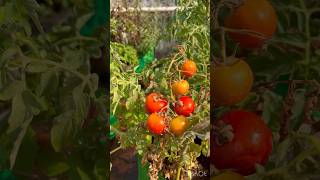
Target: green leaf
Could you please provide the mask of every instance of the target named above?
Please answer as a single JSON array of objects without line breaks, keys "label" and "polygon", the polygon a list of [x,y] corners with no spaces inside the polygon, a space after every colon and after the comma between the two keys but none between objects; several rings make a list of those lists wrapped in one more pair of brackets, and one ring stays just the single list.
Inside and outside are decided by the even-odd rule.
[{"label": "green leaf", "polygon": [[290,129],[297,130],[303,122],[304,111],[304,107],[306,102],[305,91],[304,89],[298,89],[297,91],[296,89],[294,96],[293,94],[294,99],[294,103],[291,109],[292,114],[289,121],[290,121],[289,126]]},{"label": "green leaf", "polygon": [[105,160],[98,160],[95,165],[94,168],[94,172],[93,170],[95,177],[95,179],[98,180],[104,180],[105,178],[105,173],[107,169]]},{"label": "green leaf", "polygon": [[25,119],[26,111],[26,109],[25,104],[23,99],[22,94],[19,94],[15,96],[12,101],[11,113],[9,117],[8,124],[9,122],[9,127],[7,130],[8,133],[10,133],[17,129],[17,128],[21,127]]},{"label": "green leaf", "polygon": [[16,162],[16,160],[19,150],[28,128],[33,118],[33,116],[29,116],[25,122],[24,120],[24,122],[21,127],[22,127],[22,128],[15,142],[14,143],[12,150],[10,154],[10,169],[14,169],[13,168]]},{"label": "green leaf", "polygon": [[37,155],[38,145],[35,139],[35,132],[29,127],[24,137],[20,147],[19,151],[17,155],[14,171],[26,172],[27,173],[32,173],[32,169],[29,167],[32,167],[34,163],[35,159],[35,158]]},{"label": "green leaf", "polygon": [[64,56],[64,64],[70,68],[73,69],[78,69],[85,61],[86,63],[87,56],[83,50],[82,49],[78,50],[65,49]]},{"label": "green leaf", "polygon": [[48,176],[51,177],[59,175],[69,170],[70,168],[69,164],[67,163],[65,158],[63,155],[63,154],[53,152],[49,151],[51,152],[42,152],[38,157],[39,167],[40,167],[42,172]]},{"label": "green leaf", "polygon": [[29,90],[25,90],[22,94],[24,102],[34,115],[36,115],[40,113],[42,111],[46,109],[45,105],[44,104],[39,97],[34,94]]},{"label": "green leaf", "polygon": [[53,147],[56,152],[58,152],[61,150],[62,146],[66,144],[70,139],[73,135],[73,111],[68,111],[64,113],[55,118],[55,122],[51,130],[51,142]]},{"label": "green leaf", "polygon": [[16,94],[20,94],[23,91],[24,87],[24,83],[21,81],[13,81],[11,84],[6,87],[4,87],[4,88],[0,90],[0,100],[5,101],[12,99]]},{"label": "green leaf", "polygon": [[31,63],[27,65],[26,70],[27,72],[34,73],[39,73],[47,71],[49,68],[47,65],[38,63]]},{"label": "green leaf", "polygon": [[139,94],[137,90],[138,89],[133,89],[131,93],[130,94],[131,96],[127,99],[126,103],[126,107],[128,110],[133,109],[136,105],[137,99],[138,101]]},{"label": "green leaf", "polygon": [[90,179],[89,175],[86,174],[80,167],[76,167],[78,173],[81,180],[91,180],[91,177]]},{"label": "green leaf", "polygon": [[287,158],[286,158],[288,154],[288,151],[293,142],[291,138],[286,138],[285,140],[278,145],[275,151],[275,155],[276,155],[274,159],[275,159],[276,166],[280,166],[287,163]]},{"label": "green leaf", "polygon": [[90,13],[88,14],[86,14],[78,18],[76,22],[76,27],[79,31],[81,29],[92,16],[94,14]]},{"label": "green leaf", "polygon": [[168,89],[168,84],[165,78],[162,78],[160,83],[160,87],[163,89]]},{"label": "green leaf", "polygon": [[73,93],[73,100],[75,104],[75,110],[74,117],[75,123],[77,126],[77,127],[81,128],[87,115],[89,107],[90,101],[89,96],[83,92],[82,86],[77,86],[79,87],[74,88]]},{"label": "green leaf", "polygon": [[278,131],[280,127],[280,119],[282,118],[280,113],[278,112],[282,112],[283,104],[282,97],[278,95],[271,91],[266,91],[263,95],[263,108],[262,117],[273,131]]},{"label": "green leaf", "polygon": [[40,83],[38,89],[38,95],[40,96],[44,94],[48,94],[49,95],[57,90],[59,84],[58,76],[56,70],[53,69],[45,72],[41,74],[41,78]]},{"label": "green leaf", "polygon": [[92,91],[95,92],[98,90],[99,86],[99,76],[98,75],[94,73],[93,75],[92,73],[90,78],[92,83]]},{"label": "green leaf", "polygon": [[9,59],[13,58],[18,52],[17,48],[13,47],[11,48],[6,49],[3,53],[2,51],[2,53],[0,61],[0,69],[2,69]]}]

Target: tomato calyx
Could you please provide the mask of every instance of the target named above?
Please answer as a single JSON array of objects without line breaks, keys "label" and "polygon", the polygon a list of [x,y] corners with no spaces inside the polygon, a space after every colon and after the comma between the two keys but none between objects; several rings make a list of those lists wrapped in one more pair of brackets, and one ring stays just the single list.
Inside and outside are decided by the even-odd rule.
[{"label": "tomato calyx", "polygon": [[233,129],[232,126],[220,120],[213,126],[213,127],[215,139],[215,143],[219,146],[221,146],[227,143],[232,141],[234,137]]},{"label": "tomato calyx", "polygon": [[179,106],[183,106],[183,101],[179,100],[175,102],[177,103],[176,104]]},{"label": "tomato calyx", "polygon": [[227,57],[224,61],[222,59],[218,58],[214,60],[214,64],[216,65],[225,66],[231,66],[235,64],[242,59],[238,58],[234,57],[236,56],[231,56]]}]

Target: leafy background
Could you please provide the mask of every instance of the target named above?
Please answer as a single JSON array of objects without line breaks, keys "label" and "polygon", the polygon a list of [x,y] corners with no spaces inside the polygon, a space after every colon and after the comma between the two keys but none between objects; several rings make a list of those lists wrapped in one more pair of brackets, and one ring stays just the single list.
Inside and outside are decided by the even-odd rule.
[{"label": "leafy background", "polygon": [[107,103],[106,92],[99,82],[99,74],[105,70],[93,68],[103,60],[106,56],[103,50],[107,29],[102,27],[96,30],[92,36],[88,37],[80,34],[80,30],[94,14],[94,2],[87,0],[78,1],[68,0],[45,0],[41,1],[29,0],[17,0],[9,1],[3,0],[1,4],[0,11],[0,55],[0,105],[1,109],[0,130],[0,170],[9,169],[19,179],[44,179],[51,177],[74,179],[104,179],[107,174],[106,157],[105,145],[107,141],[105,134]]}]

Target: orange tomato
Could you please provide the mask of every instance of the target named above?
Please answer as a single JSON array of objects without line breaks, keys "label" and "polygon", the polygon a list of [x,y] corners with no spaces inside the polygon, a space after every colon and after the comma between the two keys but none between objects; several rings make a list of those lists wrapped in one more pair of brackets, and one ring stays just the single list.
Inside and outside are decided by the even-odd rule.
[{"label": "orange tomato", "polygon": [[192,77],[197,71],[196,63],[194,61],[190,60],[186,60],[182,65],[181,69],[183,73],[186,77]]},{"label": "orange tomato", "polygon": [[186,95],[189,91],[189,85],[188,81],[184,80],[179,80],[181,81],[175,81],[172,85],[172,89],[174,94],[177,95]]},{"label": "orange tomato", "polygon": [[161,116],[156,113],[153,113],[148,117],[147,122],[147,126],[149,131],[154,134],[158,135],[162,135],[165,131],[166,126],[164,117]]},{"label": "orange tomato", "polygon": [[240,102],[248,96],[252,87],[254,78],[251,69],[247,63],[241,59],[237,59],[236,62],[230,65],[217,65],[212,69],[213,83],[213,100],[215,104],[219,106],[226,105],[233,105]]},{"label": "orange tomato", "polygon": [[175,118],[171,120],[170,125],[170,130],[174,135],[179,136],[183,134],[189,125],[189,121],[186,117],[182,116],[179,116],[175,117]]}]

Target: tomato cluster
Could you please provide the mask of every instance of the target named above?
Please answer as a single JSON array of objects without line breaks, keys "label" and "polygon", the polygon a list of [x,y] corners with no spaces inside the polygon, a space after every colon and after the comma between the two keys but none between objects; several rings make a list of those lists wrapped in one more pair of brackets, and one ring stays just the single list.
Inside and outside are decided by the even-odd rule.
[{"label": "tomato cluster", "polygon": [[[265,165],[272,150],[272,135],[271,131],[265,123],[262,118],[255,114],[244,110],[232,110],[227,112],[219,119],[216,122],[213,129],[213,135],[211,139],[211,161],[217,169],[231,169],[242,175],[249,175],[255,172],[255,164]],[[242,4],[232,10],[225,20],[224,25],[228,31],[228,36],[243,48],[251,49],[260,48],[272,37],[276,30],[277,20],[276,12],[270,3],[266,0],[257,1],[255,0],[245,0]],[[224,57],[223,62],[217,62],[210,72],[213,77],[213,100],[215,106],[234,106],[246,99],[250,94],[254,81],[253,73],[250,67],[243,58],[230,57]],[[240,174],[238,178],[233,175],[225,174],[218,177],[234,177],[236,179],[241,179]]]},{"label": "tomato cluster", "polygon": [[147,95],[146,99],[145,104],[146,111],[150,114],[147,120],[146,125],[150,132],[157,135],[161,135],[165,133],[168,128],[174,135],[179,136],[183,134],[188,127],[190,123],[187,117],[191,116],[195,109],[195,104],[193,100],[190,96],[187,96],[190,87],[188,82],[186,78],[191,78],[197,71],[196,63],[191,60],[185,60],[180,69],[183,74],[185,79],[177,80],[171,85],[173,94],[177,97],[177,101],[173,103],[173,108],[177,116],[171,119],[169,123],[167,122],[168,118],[166,115],[169,105],[168,100],[164,96],[159,93],[154,92]]}]

